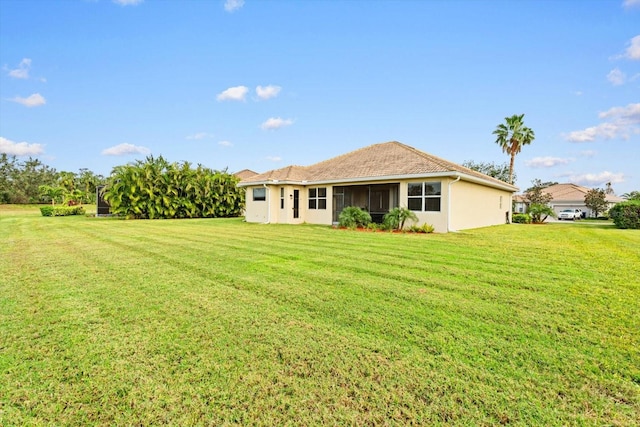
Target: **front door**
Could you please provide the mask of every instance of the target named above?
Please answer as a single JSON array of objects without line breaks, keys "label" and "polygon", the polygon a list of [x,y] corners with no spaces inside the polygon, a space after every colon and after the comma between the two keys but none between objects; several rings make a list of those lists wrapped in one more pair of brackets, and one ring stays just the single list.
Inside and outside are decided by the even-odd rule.
[{"label": "front door", "polygon": [[299,218],[299,190],[295,189],[293,192],[293,218],[295,219]]}]

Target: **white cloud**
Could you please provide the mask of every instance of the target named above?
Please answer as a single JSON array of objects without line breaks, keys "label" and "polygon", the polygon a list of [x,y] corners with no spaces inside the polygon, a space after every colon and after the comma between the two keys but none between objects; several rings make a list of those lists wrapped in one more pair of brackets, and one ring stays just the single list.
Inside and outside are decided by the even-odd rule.
[{"label": "white cloud", "polygon": [[101,155],[118,156],[132,154],[147,154],[151,152],[148,148],[127,143],[123,143],[118,145],[108,148],[102,151]]},{"label": "white cloud", "polygon": [[33,94],[26,98],[18,97],[11,99],[11,101],[16,102],[23,105],[27,107],[35,107],[40,106],[46,104],[46,101],[44,97],[38,93]]},{"label": "white cloud", "polygon": [[209,133],[204,132],[201,132],[190,135],[189,135],[185,138],[188,140],[201,140],[206,139],[213,138],[214,135]]},{"label": "white cloud", "polygon": [[122,6],[134,6],[139,4],[143,2],[145,0],[112,0],[113,2]]},{"label": "white cloud", "polygon": [[629,59],[636,60],[640,60],[640,35],[639,35],[632,38],[629,44],[629,46],[626,50],[624,56],[625,57]]},{"label": "white cloud", "polygon": [[585,186],[596,186],[603,185],[609,182],[613,184],[625,182],[625,177],[623,173],[614,173],[607,171],[595,173],[575,174],[576,173],[563,174],[570,182]]},{"label": "white cloud", "polygon": [[608,120],[600,124],[581,130],[571,132],[563,136],[567,141],[574,142],[590,142],[599,139],[613,139],[618,138],[627,139],[633,134],[639,134],[640,130],[639,126],[640,122],[640,103],[635,104],[630,104],[625,107],[614,107],[604,112],[599,113],[599,118]]},{"label": "white cloud", "polygon": [[234,145],[229,141],[223,140],[218,142],[218,145],[225,147],[231,147]]},{"label": "white cloud", "polygon": [[225,90],[216,96],[218,101],[233,100],[240,101],[244,101],[249,90],[247,86],[238,86],[234,87],[231,87]]},{"label": "white cloud", "polygon": [[224,6],[225,10],[228,12],[233,12],[243,7],[244,3],[244,0],[226,0]]},{"label": "white cloud", "polygon": [[264,87],[262,86],[258,86],[256,87],[256,91],[257,95],[260,99],[265,100],[278,96],[279,92],[281,91],[281,87],[279,86],[273,85],[269,85]]},{"label": "white cloud", "polygon": [[532,159],[525,162],[526,165],[533,168],[546,168],[553,167],[557,165],[567,164],[572,160],[563,158],[553,157],[548,156],[546,157],[537,157]]},{"label": "white cloud", "polygon": [[267,156],[266,159],[275,162],[279,162],[283,159],[281,157],[277,156]]},{"label": "white cloud", "polygon": [[581,91],[576,91],[575,90],[574,95],[578,96],[582,96],[583,94],[583,92]]},{"label": "white cloud", "polygon": [[624,84],[626,80],[626,75],[618,68],[614,68],[614,69],[610,71],[607,75],[607,80],[615,86],[618,86]]},{"label": "white cloud", "polygon": [[597,151],[593,150],[585,150],[580,152],[580,156],[589,158],[594,157],[597,153]]},{"label": "white cloud", "polygon": [[623,3],[623,7],[626,8],[631,8],[635,6],[636,7],[640,6],[640,0],[624,0]]},{"label": "white cloud", "polygon": [[9,71],[8,75],[11,77],[21,79],[28,79],[32,60],[28,58],[23,58],[17,68]]},{"label": "white cloud", "polygon": [[24,156],[29,156],[42,154],[44,151],[44,146],[40,144],[30,144],[26,142],[20,142],[18,143],[10,140],[0,136],[0,153],[6,153],[7,155]]},{"label": "white cloud", "polygon": [[279,117],[277,118],[270,118],[261,124],[261,128],[264,130],[273,130],[281,128],[293,124],[293,120],[289,119],[283,119]]}]

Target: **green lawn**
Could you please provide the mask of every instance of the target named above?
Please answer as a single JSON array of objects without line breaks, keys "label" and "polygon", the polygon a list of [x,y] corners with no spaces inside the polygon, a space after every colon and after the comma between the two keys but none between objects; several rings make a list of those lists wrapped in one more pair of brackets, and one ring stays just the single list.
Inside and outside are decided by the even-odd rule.
[{"label": "green lawn", "polygon": [[417,235],[347,231],[327,227],[247,224],[238,219],[128,221],[83,217],[40,217],[30,209],[18,211],[0,207],[0,425],[466,425],[637,425],[640,418],[640,231],[615,229],[610,224],[568,223],[499,226],[452,234]]}]

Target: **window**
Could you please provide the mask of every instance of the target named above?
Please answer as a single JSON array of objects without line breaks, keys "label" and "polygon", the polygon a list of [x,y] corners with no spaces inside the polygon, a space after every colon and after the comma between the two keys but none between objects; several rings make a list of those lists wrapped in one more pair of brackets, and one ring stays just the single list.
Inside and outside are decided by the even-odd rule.
[{"label": "window", "polygon": [[253,188],[253,200],[256,201],[265,201],[266,199],[266,189],[263,187],[259,188]]},{"label": "window", "polygon": [[284,188],[281,188],[280,191],[280,209],[284,209]]},{"label": "window", "polygon": [[326,209],[326,187],[321,187],[319,188],[309,188],[309,198],[308,196],[309,204],[309,209]]},{"label": "window", "polygon": [[441,211],[441,182],[423,182],[421,183],[408,183],[408,201],[407,205],[410,210],[415,211]]}]

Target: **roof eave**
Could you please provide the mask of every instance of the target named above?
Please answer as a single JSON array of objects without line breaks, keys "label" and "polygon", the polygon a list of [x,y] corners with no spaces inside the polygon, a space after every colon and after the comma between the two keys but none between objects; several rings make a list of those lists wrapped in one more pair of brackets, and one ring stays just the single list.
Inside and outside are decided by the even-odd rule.
[{"label": "roof eave", "polygon": [[459,177],[464,180],[512,192],[517,192],[519,188],[507,183],[495,182],[459,172],[452,171],[440,172],[414,174],[361,177],[339,179],[303,180],[265,180],[249,182],[241,182],[237,185],[240,187],[283,184],[304,186],[309,185],[330,185],[347,183],[366,182],[373,182],[397,180],[417,179],[424,178],[439,178],[446,177],[455,178]]}]

